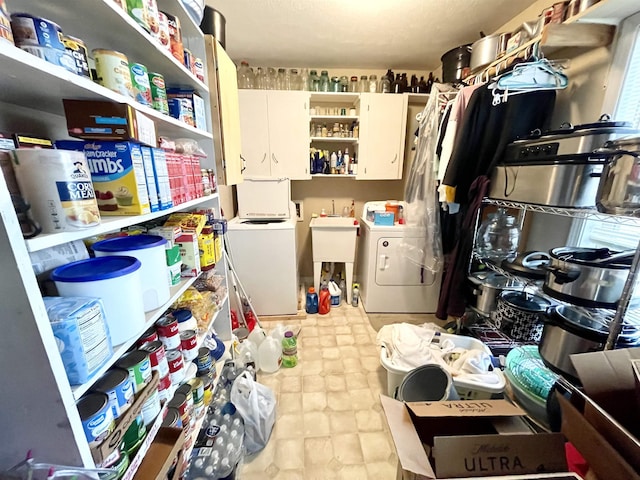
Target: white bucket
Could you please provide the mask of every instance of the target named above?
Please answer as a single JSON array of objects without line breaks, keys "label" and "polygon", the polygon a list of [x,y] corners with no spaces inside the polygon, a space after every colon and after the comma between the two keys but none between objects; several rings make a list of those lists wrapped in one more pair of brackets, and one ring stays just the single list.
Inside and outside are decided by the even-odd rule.
[{"label": "white bucket", "polygon": [[170,299],[170,290],[168,278],[169,274],[166,263],[165,251],[166,239],[160,236],[150,235],[131,235],[133,236],[117,237],[97,242],[91,246],[97,257],[101,257],[117,255],[123,255],[137,258],[142,264],[141,270],[142,296],[145,313],[154,310],[165,304]]},{"label": "white bucket", "polygon": [[83,152],[47,149],[18,149],[13,152],[13,164],[18,184],[23,197],[31,206],[34,219],[40,224],[44,233],[54,233],[77,230],[92,227],[100,223],[100,217],[89,169]]},{"label": "white bucket", "polygon": [[104,306],[105,318],[113,345],[118,345],[142,333],[145,325],[145,317],[142,299],[141,278],[140,274],[141,264],[136,258],[123,256],[111,256],[113,257],[94,258],[71,263],[54,269],[51,276],[60,295],[66,297],[88,297],[101,298]]}]

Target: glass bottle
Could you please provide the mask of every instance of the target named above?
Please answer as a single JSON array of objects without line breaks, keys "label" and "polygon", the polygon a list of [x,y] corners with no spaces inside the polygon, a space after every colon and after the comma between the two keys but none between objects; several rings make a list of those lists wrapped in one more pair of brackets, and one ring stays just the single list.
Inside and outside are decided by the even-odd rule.
[{"label": "glass bottle", "polygon": [[409,87],[407,78],[406,73],[402,73],[401,76],[400,80],[401,82],[401,91],[398,93],[403,93],[409,91]]},{"label": "glass bottle", "polygon": [[400,74],[396,74],[396,79],[392,82],[391,87],[391,93],[402,93],[402,86],[400,76]]},{"label": "glass bottle", "polygon": [[299,80],[300,90],[306,91],[310,91],[311,90],[309,82],[310,79],[308,70],[304,67],[300,72],[300,76]]},{"label": "glass bottle", "polygon": [[414,93],[418,93],[419,91],[418,84],[418,80],[416,75],[414,73],[411,77],[410,84],[410,92]]},{"label": "glass bottle", "polygon": [[277,88],[277,71],[272,67],[268,67],[267,73],[266,77],[265,88],[269,90],[276,90]]},{"label": "glass bottle", "polygon": [[428,78],[426,85],[427,94],[428,93],[430,93],[434,82],[434,79],[433,72],[430,72]]},{"label": "glass bottle", "polygon": [[371,75],[369,76],[367,92],[372,93],[376,93],[377,91],[378,86],[377,77],[376,75]]},{"label": "glass bottle", "polygon": [[320,78],[318,75],[316,70],[311,70],[308,78],[309,90],[317,92],[320,91]]},{"label": "glass bottle", "polygon": [[288,71],[289,81],[289,90],[301,90],[300,79],[300,77],[297,69],[291,69]]},{"label": "glass bottle", "polygon": [[521,232],[515,216],[508,214],[507,210],[503,208],[499,208],[495,213],[491,213],[482,223],[477,233],[476,240],[476,253],[481,257],[496,261],[501,261],[505,259],[513,259],[516,255]]},{"label": "glass bottle", "polygon": [[279,68],[278,71],[276,79],[276,90],[286,90],[286,70],[283,68]]},{"label": "glass bottle", "polygon": [[255,88],[258,89],[266,89],[266,72],[261,68],[263,67],[258,67],[257,70],[255,77]]},{"label": "glass bottle", "polygon": [[349,88],[349,92],[356,93],[359,91],[358,77],[356,76],[352,76],[350,77]]},{"label": "glass bottle", "polygon": [[329,89],[330,85],[330,81],[327,70],[323,70],[322,69],[321,74],[319,81],[319,90],[317,91],[326,92],[330,91]]},{"label": "glass bottle", "polygon": [[254,87],[255,78],[253,72],[249,66],[248,62],[242,61],[237,73],[238,83],[238,88],[243,89],[253,89]]},{"label": "glass bottle", "polygon": [[428,93],[428,90],[426,81],[425,81],[423,75],[422,77],[421,75],[420,80],[418,83],[418,93]]},{"label": "glass bottle", "polygon": [[332,77],[331,78],[331,82],[330,89],[328,89],[332,92],[339,92],[341,91],[340,82],[339,78],[336,76]]},{"label": "glass bottle", "polygon": [[379,86],[379,92],[382,93],[390,93],[391,89],[391,82],[387,76],[385,74],[380,81]]},{"label": "glass bottle", "polygon": [[361,93],[366,92],[367,92],[369,87],[368,82],[368,78],[366,75],[362,75],[361,77],[360,75],[359,90]]},{"label": "glass bottle", "polygon": [[340,77],[340,91],[343,92],[348,92],[349,90],[349,81],[348,77],[343,75],[343,76]]}]

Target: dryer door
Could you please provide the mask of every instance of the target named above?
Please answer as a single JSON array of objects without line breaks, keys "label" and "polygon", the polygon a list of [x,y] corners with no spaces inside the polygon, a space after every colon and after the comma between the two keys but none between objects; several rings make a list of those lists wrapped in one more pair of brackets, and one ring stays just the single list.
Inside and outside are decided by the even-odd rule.
[{"label": "dryer door", "polygon": [[403,249],[399,246],[404,242],[410,245],[418,245],[419,238],[411,238],[383,237],[378,240],[376,252],[376,270],[375,277],[377,285],[386,286],[409,286],[432,285],[435,281],[435,276],[429,271],[416,264],[403,255]]}]

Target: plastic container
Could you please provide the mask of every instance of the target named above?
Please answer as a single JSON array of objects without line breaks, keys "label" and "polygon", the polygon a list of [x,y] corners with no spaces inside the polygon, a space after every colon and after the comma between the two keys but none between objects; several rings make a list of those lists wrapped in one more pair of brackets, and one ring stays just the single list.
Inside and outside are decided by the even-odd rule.
[{"label": "plastic container", "polygon": [[331,306],[338,306],[340,305],[341,295],[342,293],[336,282],[332,281],[329,282],[329,286],[330,300]]},{"label": "plastic container", "polygon": [[452,384],[452,377],[445,369],[438,365],[429,364],[418,367],[410,371],[404,378],[398,390],[398,400],[408,402],[431,401],[457,400],[458,396]]},{"label": "plastic container", "polygon": [[[479,381],[475,381],[469,377],[461,378],[453,378],[453,383],[459,397],[464,400],[490,399],[493,394],[498,394],[503,392],[506,383],[502,372],[494,369],[494,373],[498,378],[498,382],[490,384]],[[397,390],[404,378],[411,370],[399,368],[391,364],[390,360],[387,356],[386,348],[382,346],[380,354],[380,362],[387,372],[387,395],[394,398]],[[458,347],[470,350],[482,350],[491,355],[490,349],[480,341],[474,338],[470,337],[441,333],[439,336],[441,340],[449,339]]]},{"label": "plastic container", "polygon": [[188,309],[179,309],[172,312],[172,316],[177,320],[178,324],[178,329],[181,333],[188,330],[198,331],[198,323],[195,317],[193,317],[192,312]]},{"label": "plastic container", "polygon": [[142,296],[145,312],[155,310],[167,302],[170,297],[170,288],[167,280],[168,276],[165,251],[166,239],[160,236],[150,235],[132,235],[134,236],[118,237],[96,242],[92,247],[97,257],[101,257],[117,255],[124,255],[137,258],[141,263]]},{"label": "plastic container", "polygon": [[331,308],[331,296],[329,291],[327,288],[323,288],[320,293],[319,300],[318,308],[318,312],[321,316],[329,313]]},{"label": "plastic container", "polygon": [[296,338],[291,331],[287,331],[282,341],[282,366],[288,368],[292,368],[296,366],[298,362],[297,351],[297,342]]},{"label": "plastic container", "polygon": [[111,257],[94,258],[71,263],[54,269],[51,275],[59,294],[66,297],[96,297],[102,299],[106,320],[113,345],[118,345],[140,334],[144,327],[145,321],[141,275],[141,262],[135,258],[127,256],[109,256]]},{"label": "plastic container", "polygon": [[282,359],[282,349],[279,341],[272,337],[266,337],[258,349],[259,362],[261,370],[266,373],[274,373],[280,368]]},{"label": "plastic container", "polygon": [[315,287],[310,287],[306,296],[306,313],[311,314],[318,314],[319,302],[318,295],[315,291]]},{"label": "plastic container", "polygon": [[358,282],[353,284],[352,292],[351,305],[354,307],[358,307],[359,301],[359,286]]}]

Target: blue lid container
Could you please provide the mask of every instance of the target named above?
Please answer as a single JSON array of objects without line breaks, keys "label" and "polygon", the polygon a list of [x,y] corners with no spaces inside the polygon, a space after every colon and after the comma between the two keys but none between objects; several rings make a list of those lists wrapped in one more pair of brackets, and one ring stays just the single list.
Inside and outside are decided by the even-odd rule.
[{"label": "blue lid container", "polygon": [[92,249],[95,251],[108,252],[116,252],[136,250],[151,248],[159,246],[164,246],[167,242],[165,238],[155,235],[130,235],[132,236],[116,237],[100,241],[92,245]]},{"label": "blue lid container", "polygon": [[108,256],[88,259],[75,262],[55,268],[50,276],[53,281],[76,283],[96,281],[117,278],[135,272],[141,268],[141,262],[134,257],[124,256]]}]

